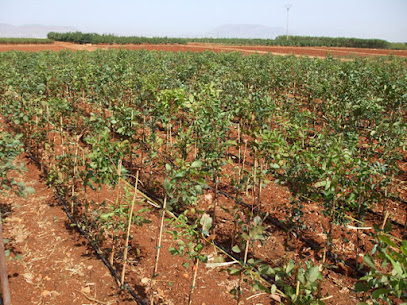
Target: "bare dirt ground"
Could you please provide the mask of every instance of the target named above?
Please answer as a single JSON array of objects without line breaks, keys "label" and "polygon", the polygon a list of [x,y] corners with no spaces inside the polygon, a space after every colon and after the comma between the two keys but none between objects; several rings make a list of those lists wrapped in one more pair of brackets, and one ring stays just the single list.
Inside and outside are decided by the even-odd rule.
[{"label": "bare dirt ground", "polygon": [[[24,181],[26,185],[34,188],[36,193],[26,199],[9,194],[0,197],[0,206],[4,220],[3,235],[7,240],[6,249],[11,252],[7,260],[12,305],[34,304],[49,305],[69,305],[74,304],[91,305],[138,304],[126,291],[121,291],[107,268],[90,247],[88,242],[71,226],[71,222],[58,204],[53,192],[46,184],[40,169],[23,154],[16,161],[26,163],[27,173],[12,174],[17,181]],[[173,244],[172,238],[166,233],[163,237],[163,250],[160,257],[159,272],[155,285],[155,304],[173,305],[178,304],[187,304],[192,275],[192,265],[187,270],[181,265],[187,260],[171,256],[168,250]],[[132,241],[134,249],[140,249],[141,255],[130,264],[127,280],[139,296],[147,303],[149,295],[151,270],[154,266],[156,239],[160,220],[156,215],[150,214],[151,224],[135,228],[136,239]],[[219,269],[209,269],[202,266],[192,304],[199,305],[215,304],[230,305],[237,303],[229,293],[237,281],[236,277],[230,278],[226,272],[219,273]],[[246,285],[243,289],[243,304],[275,304],[268,297],[251,291]],[[131,257],[138,256],[133,253]]]},{"label": "bare dirt ground", "polygon": [[83,45],[64,42],[57,42],[50,44],[26,44],[0,45],[0,52],[16,50],[21,51],[53,51],[70,50],[74,51],[81,50],[93,51],[97,49],[122,49],[138,50],[140,49],[179,52],[201,52],[205,51],[224,52],[233,52],[237,51],[246,54],[265,54],[270,53],[278,55],[288,55],[293,54],[314,57],[326,57],[329,53],[334,57],[340,58],[345,57],[364,57],[392,55],[396,56],[407,57],[407,50],[364,49],[360,48],[314,47],[293,47],[271,46],[237,46],[213,44],[190,43],[186,45],[142,44],[138,45],[131,44],[121,45],[115,44],[109,45],[105,44],[97,45],[87,44]]},{"label": "bare dirt ground", "polygon": [[78,234],[70,225],[70,221],[62,210],[52,192],[45,184],[38,168],[22,155],[18,161],[27,163],[28,172],[20,174],[15,177],[18,181],[25,181],[26,185],[33,187],[37,194],[31,195],[26,199],[9,194],[0,198],[0,204],[4,220],[4,236],[8,241],[5,248],[11,251],[7,263],[11,293],[12,304],[16,305],[23,304],[59,304],[63,305],[80,304],[135,304],[129,301],[129,296],[120,295],[120,290],[114,281],[108,270],[89,247],[85,239]]}]

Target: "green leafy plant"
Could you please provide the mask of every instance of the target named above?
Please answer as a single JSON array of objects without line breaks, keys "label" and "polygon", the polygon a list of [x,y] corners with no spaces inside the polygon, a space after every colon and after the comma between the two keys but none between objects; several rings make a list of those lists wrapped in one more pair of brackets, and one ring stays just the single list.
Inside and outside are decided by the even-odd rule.
[{"label": "green leafy plant", "polygon": [[15,158],[19,155],[24,151],[21,141],[22,135],[18,135],[14,136],[7,132],[1,132],[0,135],[0,191],[10,191],[14,192],[19,196],[26,198],[28,194],[34,193],[34,189],[31,187],[27,187],[23,181],[17,181],[12,177],[9,176],[10,172],[13,171],[21,172],[26,170],[24,163],[16,164],[14,162]]},{"label": "green leafy plant", "polygon": [[[196,282],[200,262],[205,263],[208,261],[207,255],[202,253],[206,243],[203,236],[208,236],[212,223],[212,218],[204,212],[200,218],[195,218],[195,221],[191,224],[188,219],[187,215],[189,211],[186,211],[176,219],[170,221],[176,230],[168,232],[172,235],[173,239],[176,243],[174,247],[169,248],[169,252],[173,255],[186,256],[188,259],[193,261],[193,276],[190,293],[189,294],[189,300],[188,304],[191,304]],[[189,268],[190,263],[184,263],[184,268]],[[192,210],[192,213],[197,212]]]},{"label": "green leafy plant", "polygon": [[[386,303],[387,304],[407,304],[407,241],[398,239],[390,234],[392,229],[391,222],[384,226],[383,230],[375,225],[375,232],[373,236],[375,244],[370,255],[366,253],[363,259],[365,264],[369,267],[369,271],[365,276],[361,277],[355,287],[356,292],[361,293],[364,300],[368,300],[375,305]],[[369,303],[361,302],[360,305]]]}]

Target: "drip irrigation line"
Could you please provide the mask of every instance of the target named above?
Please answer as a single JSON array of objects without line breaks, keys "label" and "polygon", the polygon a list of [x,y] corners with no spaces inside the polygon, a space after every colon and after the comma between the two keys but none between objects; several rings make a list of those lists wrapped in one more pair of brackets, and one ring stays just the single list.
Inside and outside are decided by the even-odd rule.
[{"label": "drip irrigation line", "polygon": [[[234,261],[238,262],[243,267],[248,265],[242,262],[240,258],[230,250],[216,242],[208,240],[207,238],[203,237],[206,242],[213,245],[227,256]],[[163,200],[156,195],[150,192],[141,186],[139,184],[137,190],[149,201],[153,200],[158,201],[159,204],[153,204],[154,207],[162,209],[163,204]],[[283,290],[283,286],[282,286],[272,279],[267,276],[263,274],[256,268],[251,268],[270,285],[275,285],[278,289]],[[167,209],[164,211],[169,214],[172,218],[177,219],[179,218],[180,214],[174,211],[170,211]],[[192,225],[189,221],[187,225]],[[199,229],[200,233],[203,233],[201,229]],[[130,184],[133,188],[134,188],[134,185]],[[130,182],[124,180],[128,183]]]},{"label": "drip irrigation line", "polygon": [[[54,193],[65,212],[67,216],[75,227],[80,233],[80,234],[84,236],[91,246],[94,251],[99,257],[109,270],[111,273],[118,281],[120,284],[121,277],[117,271],[109,262],[102,253],[100,249],[94,242],[90,237],[81,227],[76,221],[66,207],[68,203],[66,199],[61,196],[59,189],[54,186]],[[137,294],[125,280],[122,287],[126,289],[137,302],[140,305],[147,305],[147,303],[139,296]],[[30,151],[27,151],[29,158],[35,162],[39,167],[43,169],[45,175],[48,177],[49,173],[48,168],[44,165],[32,155]]]},{"label": "drip irrigation line", "polygon": [[[54,187],[56,191],[54,193],[67,216],[77,229],[88,241],[95,252],[107,267],[113,276],[120,282],[121,278],[117,271],[104,256],[99,248],[85,231],[78,224],[66,207],[69,203],[66,199],[61,196],[58,189]],[[239,258],[228,249],[219,244],[204,237],[204,239],[207,243],[211,244],[231,259],[244,267],[248,265],[244,263]],[[261,273],[257,268],[251,267],[249,272],[260,277],[270,285],[274,285],[281,291],[283,290],[283,286],[267,276]],[[132,295],[139,305],[147,305],[137,294],[125,280],[122,286]],[[162,206],[162,200],[157,196],[148,191],[139,185],[137,191],[141,193],[145,197],[150,200],[153,199],[160,202]],[[47,177],[49,174],[48,168],[40,162],[37,158],[32,155],[30,151],[27,151],[28,156],[43,170]],[[178,218],[180,214],[166,210],[164,211],[169,214],[174,218]]]},{"label": "drip irrigation line", "polygon": [[[230,194],[226,192],[218,190],[218,194],[219,193],[225,196],[234,200],[238,204],[250,209],[253,207],[242,200],[237,200],[236,196]],[[286,232],[288,231],[287,227],[280,221],[274,218],[269,215],[267,215],[265,219],[277,227]],[[317,243],[313,241],[298,234],[298,238],[309,246],[314,250],[318,250],[322,247]],[[366,273],[352,265],[348,264],[344,260],[339,258],[339,260],[343,262],[346,266],[352,269],[360,275],[366,275]],[[327,251],[326,254],[329,258],[335,261],[338,261],[338,256],[330,251]],[[256,207],[254,207],[253,212],[265,214]]]},{"label": "drip irrigation line", "polygon": [[[338,258],[338,256],[330,251],[326,251],[326,255],[334,261],[340,260],[348,267],[355,271],[358,274],[363,276],[367,274],[366,273],[352,265],[346,263],[344,259]],[[237,197],[226,192],[225,191],[217,190],[218,193],[223,195],[234,200],[238,204],[250,209],[253,207],[242,200],[237,200]],[[265,219],[272,224],[285,232],[288,231],[287,227],[278,220],[268,215]],[[314,250],[318,250],[322,247],[317,243],[313,241],[298,234],[298,238],[309,246]],[[161,199],[145,189],[139,186],[139,190],[144,193],[158,201],[162,204],[162,199]],[[235,259],[239,260],[235,255],[222,246],[214,242],[212,243],[222,250],[228,253],[228,255]],[[391,222],[400,227],[404,227],[403,225],[391,219]],[[164,158],[170,162],[173,166],[178,167],[170,158]],[[260,213],[264,213],[255,207],[253,212]],[[372,213],[377,215],[378,214],[369,209],[368,211]],[[209,189],[214,190],[214,187],[207,186]],[[173,212],[178,218],[179,214]],[[234,156],[233,154],[228,154],[230,157]],[[115,134],[117,133],[113,131]],[[236,155],[235,157],[238,159]]]},{"label": "drip irrigation line", "polygon": [[[221,245],[214,242],[211,242],[213,245],[243,266],[246,265],[241,262],[239,258],[230,251]],[[219,190],[216,192],[234,200],[238,204],[246,207],[247,208],[251,208],[251,206],[242,200],[237,200],[237,197],[226,192]],[[287,227],[278,220],[268,215],[266,218],[268,222],[269,222],[280,229],[286,232],[288,231]],[[317,243],[309,239],[299,235],[298,236],[299,239],[315,250],[321,249],[321,246]],[[138,186],[138,191],[150,199],[154,198],[154,200],[159,201],[162,205],[162,200],[141,186]],[[347,263],[342,259],[340,259],[346,266],[350,268],[356,272],[360,275],[365,275],[365,273],[354,266]],[[252,269],[259,273],[263,279],[267,281],[269,284],[273,284],[277,286],[277,283],[270,279],[266,276],[255,269]],[[112,268],[111,272],[118,278],[118,273],[110,264],[106,259],[101,257],[105,264],[107,263],[109,270]],[[331,252],[332,251],[327,251],[326,255],[335,261],[338,260],[338,256]],[[63,206],[65,211],[70,219],[74,222],[74,220],[72,216],[66,208],[64,204]],[[396,221],[390,220],[395,224],[401,227],[405,227]],[[86,235],[85,236],[94,248],[95,246],[88,236]],[[255,213],[263,213],[258,208],[254,208]],[[173,216],[178,218],[179,214],[172,212]],[[174,164],[171,159],[166,158],[170,163]],[[378,214],[370,210],[368,211],[377,215]],[[60,194],[57,193],[60,201],[61,201]],[[116,135],[121,136],[114,131],[113,131]],[[82,230],[78,226],[77,227],[81,232]],[[99,254],[98,250],[96,248],[95,251]],[[131,289],[126,282],[126,286]],[[212,187],[208,186],[209,189],[213,189]],[[36,163],[40,164],[36,159]],[[230,157],[234,154],[229,154]],[[86,234],[84,231],[83,234]]]}]

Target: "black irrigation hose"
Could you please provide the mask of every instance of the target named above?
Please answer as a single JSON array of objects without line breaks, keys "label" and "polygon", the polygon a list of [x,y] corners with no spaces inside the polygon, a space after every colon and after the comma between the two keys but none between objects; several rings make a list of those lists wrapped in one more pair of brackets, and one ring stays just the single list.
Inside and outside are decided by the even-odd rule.
[{"label": "black irrigation hose", "polygon": [[[243,206],[247,208],[252,208],[252,206],[242,200],[237,200],[236,196],[230,194],[226,192],[217,190],[219,191],[217,192],[227,197],[232,199],[238,204]],[[268,215],[265,219],[271,223],[275,226],[286,232],[288,231],[287,227],[280,221]],[[298,234],[298,238],[309,246],[314,250],[316,250],[321,249],[320,245],[313,241]],[[363,276],[367,274],[361,270],[360,270],[354,266],[347,263],[342,259],[340,259],[346,266],[352,269],[357,273]],[[327,251],[326,254],[329,258],[335,261],[339,259],[336,255],[330,251]],[[264,213],[255,207],[253,212],[260,213]]]},{"label": "black irrigation hose", "polygon": [[[114,276],[115,276],[119,279],[117,272],[103,256],[98,252],[97,248],[90,239],[84,231],[77,226],[78,230],[83,234],[91,244],[95,251],[100,255],[102,260],[107,266]],[[238,204],[247,208],[251,208],[252,206],[242,200],[237,200],[237,197],[226,192],[219,190],[216,192],[234,200]],[[280,221],[268,215],[265,219],[269,222],[280,229],[286,232],[288,231],[287,227]],[[302,236],[298,235],[299,240],[305,243],[313,249],[313,250],[317,250],[321,248],[319,244],[309,239]],[[162,203],[162,199],[153,194],[140,186],[137,188],[143,193],[151,198],[156,200]],[[215,246],[219,248],[235,259],[240,261],[240,258],[235,255],[228,249],[217,243],[213,242]],[[355,271],[358,275],[365,275],[366,273],[352,265],[346,263],[343,259],[339,259],[348,267]],[[327,256],[334,261],[338,261],[338,256],[330,251],[325,252]],[[277,283],[259,272],[262,277],[271,284],[275,284],[280,290],[281,288]],[[76,223],[64,204],[63,203],[63,208],[72,222]],[[393,220],[391,220],[392,224],[396,225],[400,227],[404,227],[405,226]],[[34,161],[41,166],[41,165],[30,153],[29,155]],[[254,208],[255,213],[263,213],[258,208]],[[373,214],[378,215],[377,213],[369,209],[368,212]],[[60,202],[61,202],[60,194],[56,193]],[[179,214],[173,212],[175,216],[179,217]],[[126,282],[125,285],[130,289],[131,289],[129,285]],[[137,300],[140,298],[136,297],[134,298]],[[173,164],[172,160],[168,160]],[[212,186],[208,188],[213,189]],[[118,135],[114,130],[113,132]],[[135,296],[130,292],[133,297]]]},{"label": "black irrigation hose", "polygon": [[[234,200],[238,204],[247,208],[251,208],[252,206],[242,200],[237,200],[237,197],[221,190],[217,190],[218,193],[223,195]],[[280,221],[268,215],[265,219],[272,224],[282,230],[286,232],[288,231],[287,227]],[[314,250],[321,249],[320,245],[313,241],[307,238],[298,235],[298,238],[309,246]],[[366,273],[352,265],[346,263],[343,259],[339,259],[341,261],[348,267],[355,271],[358,274],[363,276],[367,274]],[[139,186],[138,189],[145,194],[152,198],[158,200],[162,204],[163,200]],[[214,242],[215,245],[236,259],[239,260],[232,252],[220,245]],[[327,251],[326,254],[328,257],[334,261],[338,260],[338,256],[331,252],[332,251]],[[391,220],[391,222],[401,227],[405,227],[403,225],[395,221]],[[258,208],[254,208],[254,212],[259,213],[263,213]],[[176,166],[172,160],[168,159],[169,162],[174,166]],[[263,278],[268,281],[267,277],[260,273]],[[213,190],[213,187],[208,186],[208,188]],[[177,217],[180,215],[173,212]],[[375,212],[371,211],[371,212],[376,214]]]},{"label": "black irrigation hose", "polygon": [[[120,281],[120,278],[117,272],[114,268],[106,259],[101,253],[99,249],[94,243],[85,231],[83,231],[74,219],[66,207],[65,203],[67,203],[66,199],[62,198],[59,193],[60,192],[55,192],[58,199],[68,217],[78,230],[89,242],[94,250],[105,264],[114,276]],[[213,241],[214,245],[226,253],[231,257],[238,261],[243,265],[245,265],[232,251],[217,243]],[[260,272],[257,268],[253,268],[254,271],[258,272],[259,275],[270,284],[274,284],[278,289],[283,290],[283,287],[275,281]],[[126,281],[123,285],[137,301],[140,305],[147,305],[137,295],[128,284]],[[146,189],[139,185],[138,190],[149,197],[160,202],[162,204],[163,200],[154,194],[146,190]],[[47,177],[49,172],[46,166],[45,166],[32,155],[30,151],[26,150],[28,155],[39,167],[43,169]],[[278,221],[268,216],[267,219],[273,224],[281,229],[286,230],[285,226]],[[247,203],[237,201],[235,196],[229,194],[225,192],[217,190],[219,193],[231,198],[235,199],[237,203],[244,206],[249,207]],[[180,217],[180,213],[172,212],[176,217]],[[5,120],[10,126],[10,122],[6,119]],[[314,242],[316,248],[320,247]],[[172,160],[168,160],[174,165],[175,165]],[[212,186],[208,188],[213,189]]]},{"label": "black irrigation hose", "polygon": [[[237,261],[239,261],[243,266],[247,264],[242,263],[241,258],[240,258],[229,249],[225,247],[214,241],[211,242],[217,247],[226,253],[231,257]],[[283,286],[267,276],[261,273],[257,268],[253,268],[254,271],[258,272],[259,275],[271,285],[275,285],[278,289],[283,290]],[[139,185],[138,186],[138,191],[157,201],[162,204],[163,200],[154,194],[148,191]],[[178,217],[181,215],[175,211],[171,211],[171,213]]]},{"label": "black irrigation hose", "polygon": [[[120,281],[121,279],[120,275],[118,274],[116,270],[101,253],[102,253],[95,243],[89,236],[77,223],[74,218],[71,214],[66,207],[68,204],[67,200],[60,195],[58,189],[56,189],[55,194],[60,204],[63,208],[66,214],[71,221],[75,226],[80,233],[86,238],[94,250],[112,274],[116,279]],[[275,285],[278,289],[283,290],[283,286],[267,276],[263,274],[256,268],[252,268],[252,270],[256,271],[259,275],[271,285]],[[238,256],[235,255],[232,251],[217,243],[213,241],[214,245],[226,253],[231,257],[240,262],[243,266],[245,265]],[[136,300],[140,305],[147,305],[134,291],[126,281],[122,284]],[[45,166],[39,161],[27,150],[28,157],[33,160],[40,168],[42,168],[46,176],[48,176],[49,172],[46,166]],[[138,186],[138,190],[149,197],[162,203],[162,199],[151,193],[142,187]],[[172,212],[177,218],[181,215],[176,212]]]},{"label": "black irrigation hose", "polygon": [[[390,195],[387,197],[393,201],[396,201],[403,204],[407,205],[407,201],[395,195]],[[392,225],[399,227],[400,229],[404,229],[406,226],[392,219],[390,219]],[[236,162],[241,163],[242,163],[239,159],[239,157],[232,153],[227,153],[226,155],[234,159],[235,160],[239,160]],[[373,209],[368,208],[367,211],[369,213],[375,216],[377,216],[384,217],[384,216],[379,214],[379,213],[372,210]],[[247,162],[246,160],[246,164],[250,166],[253,166],[253,163]],[[384,192],[379,192],[383,195],[384,195]],[[228,195],[224,194],[226,196],[230,197],[229,193]],[[280,225],[276,224],[274,225],[278,226]],[[302,197],[306,199],[308,198],[304,197]],[[407,215],[406,217],[406,222],[407,220]],[[323,194],[321,193],[320,193],[321,195]]]},{"label": "black irrigation hose", "polygon": [[[99,248],[89,236],[77,223],[74,218],[71,214],[66,207],[68,203],[66,199],[62,197],[56,188],[55,194],[60,204],[63,208],[66,214],[71,221],[75,226],[80,233],[86,238],[94,250],[115,278],[120,281],[121,278],[115,269],[103,255]],[[214,245],[226,253],[231,257],[240,262],[243,266],[247,265],[242,262],[240,258],[230,250],[219,244],[214,241],[212,241]],[[267,276],[263,274],[256,268],[252,268],[252,270],[256,271],[259,275],[271,285],[275,285],[278,289],[283,290],[283,286]],[[147,305],[134,291],[126,281],[122,284],[136,300],[138,304],[143,305]],[[31,159],[41,168],[42,168],[46,176],[49,176],[48,168],[39,161],[33,156],[29,150],[27,150],[27,153],[30,159]],[[146,190],[146,189],[139,185],[138,190],[149,197],[162,203],[164,201],[154,194]],[[172,212],[177,218],[181,215],[176,212]]]},{"label": "black irrigation hose", "polygon": [[[121,278],[117,271],[109,262],[104,256],[99,248],[90,237],[78,224],[74,218],[70,213],[66,207],[68,203],[66,199],[65,199],[60,195],[59,191],[56,187],[54,193],[58,200],[60,205],[62,206],[66,214],[72,223],[76,228],[87,240],[95,252],[106,266],[114,277],[120,282]],[[140,305],[147,305],[147,303],[143,301],[125,280],[122,287],[126,289],[137,302]],[[46,166],[45,166],[32,155],[30,151],[27,150],[27,153],[30,159],[34,161],[39,167],[43,169],[44,172],[47,177],[49,176],[49,172]]]}]

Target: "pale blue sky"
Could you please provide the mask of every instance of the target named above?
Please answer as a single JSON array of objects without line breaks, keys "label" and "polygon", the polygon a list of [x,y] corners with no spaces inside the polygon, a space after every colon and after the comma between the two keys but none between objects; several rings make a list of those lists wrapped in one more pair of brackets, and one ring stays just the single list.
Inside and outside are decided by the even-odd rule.
[{"label": "pale blue sky", "polygon": [[[176,0],[169,1],[158,0],[0,0],[0,23],[6,23],[16,25],[33,24],[73,26],[84,32],[115,33],[129,35],[166,35],[171,36],[194,35],[201,35],[220,25],[229,24],[260,24],[273,27],[286,27],[286,17],[285,0]],[[292,6],[289,16],[289,27],[290,33],[303,35],[312,35],[341,36],[367,38],[379,38],[391,41],[400,41],[407,42],[407,0],[292,0]]]}]

